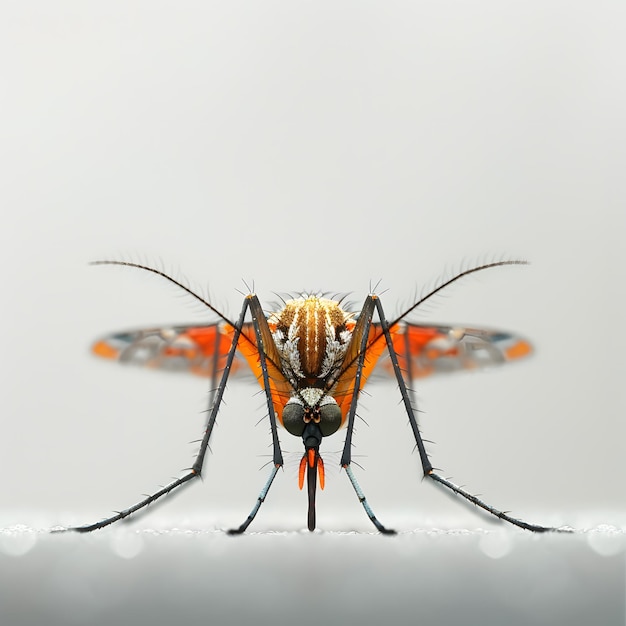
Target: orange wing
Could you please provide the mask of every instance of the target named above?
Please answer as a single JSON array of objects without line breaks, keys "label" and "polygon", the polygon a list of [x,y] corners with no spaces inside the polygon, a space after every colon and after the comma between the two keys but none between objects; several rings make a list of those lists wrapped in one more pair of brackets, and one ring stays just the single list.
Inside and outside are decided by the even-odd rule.
[{"label": "orange wing", "polygon": [[[454,326],[399,323],[392,330],[393,344],[403,371],[410,372],[412,379],[462,370],[490,367],[525,357],[532,353],[532,347],[528,341],[509,332]],[[189,372],[199,376],[211,377],[215,363],[219,372],[224,367],[233,336],[233,327],[220,323],[203,326],[186,325],[121,332],[109,335],[95,342],[92,348],[93,353],[99,357],[161,370]],[[247,322],[242,331],[250,341],[240,339],[231,374],[238,376],[250,374],[250,368],[258,374],[258,356],[253,326]],[[386,347],[380,324],[373,324],[370,330],[370,344],[365,365],[365,377],[369,376]],[[351,391],[354,365],[340,378],[342,398]],[[280,379],[283,375],[271,365],[277,365],[276,356],[268,355],[273,360],[269,365],[271,378]],[[378,370],[393,376],[390,360],[383,360]]]},{"label": "orange wing", "polygon": [[[504,331],[437,325],[438,326],[403,323],[398,325],[393,337],[393,343],[401,369],[409,378],[417,378],[463,370],[470,370],[494,366],[531,355],[532,345],[523,338]],[[382,368],[388,375],[394,375],[390,360],[385,360]]]},{"label": "orange wing", "polygon": [[[186,325],[121,332],[109,335],[95,342],[92,347],[92,352],[97,356],[118,361],[122,363],[169,371],[189,372],[199,376],[211,377],[215,369],[219,372],[225,365],[232,340],[232,329],[221,322],[205,326],[196,326]],[[236,356],[230,373],[235,375],[249,373],[244,359]],[[245,324],[243,332],[255,335],[251,324]]]}]

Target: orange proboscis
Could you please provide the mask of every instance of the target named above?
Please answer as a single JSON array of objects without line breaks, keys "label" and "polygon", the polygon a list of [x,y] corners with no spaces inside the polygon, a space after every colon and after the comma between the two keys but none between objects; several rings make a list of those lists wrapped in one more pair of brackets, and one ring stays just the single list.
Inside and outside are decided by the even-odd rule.
[{"label": "orange proboscis", "polygon": [[302,490],[304,483],[305,474],[307,459],[306,455],[303,455],[299,467],[299,474],[298,479],[299,489]]},{"label": "orange proboscis", "polygon": [[314,468],[317,460],[317,470],[320,489],[324,490],[325,484],[325,473],[324,464],[322,458],[316,450],[311,448],[303,456],[300,462],[298,478],[299,490],[303,488],[307,464],[310,468]]},{"label": "orange proboscis", "polygon": [[318,476],[320,489],[324,490],[325,482],[325,475],[324,464],[321,456],[318,455]]}]

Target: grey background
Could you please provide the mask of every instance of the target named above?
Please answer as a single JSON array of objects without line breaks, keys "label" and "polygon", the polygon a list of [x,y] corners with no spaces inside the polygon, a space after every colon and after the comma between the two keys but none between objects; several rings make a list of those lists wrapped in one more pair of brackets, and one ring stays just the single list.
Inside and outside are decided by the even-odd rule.
[{"label": "grey background", "polygon": [[[185,277],[228,314],[237,315],[245,279],[268,304],[277,292],[307,289],[349,292],[358,304],[379,278],[388,312],[400,312],[424,287],[476,262],[504,257],[529,259],[530,267],[500,269],[466,281],[429,305],[416,319],[499,327],[520,332],[537,346],[534,359],[498,370],[425,381],[418,386],[423,431],[436,466],[492,503],[534,522],[588,528],[625,524],[623,391],[625,90],[623,2],[241,2],[223,3],[110,2],[2,3],[0,61],[3,89],[0,128],[4,354],[2,359],[3,403],[0,455],[1,528],[40,528],[91,521],[130,504],[190,464],[206,406],[207,384],[197,379],[126,369],[92,359],[86,351],[93,338],[112,330],[208,319],[194,303],[151,275],[86,265],[103,258],[144,261]],[[306,564],[314,553],[322,564],[312,580],[338,577],[329,598],[361,593],[375,622],[394,608],[410,622],[418,604],[434,624],[458,615],[442,580],[456,585],[453,596],[482,608],[476,623],[488,623],[489,607],[513,620],[506,588],[515,589],[522,624],[551,615],[573,624],[564,599],[607,591],[604,623],[623,623],[623,574],[620,533],[598,548],[598,533],[535,539],[510,531],[491,530],[506,546],[493,552],[476,528],[498,528],[420,480],[418,459],[392,382],[370,386],[356,438],[360,481],[382,522],[409,533],[396,541],[330,533],[313,538],[297,533],[305,524],[305,500],[294,483],[300,442],[282,437],[289,458],[253,528],[297,534],[251,536],[238,543],[211,533],[196,533],[191,563],[176,533],[143,539],[133,561],[118,555],[127,531],[105,531],[94,539],[5,532],[0,568],[4,580],[48,589],[29,608],[5,585],[14,623],[30,623],[37,608],[66,620],[59,607],[94,596],[82,620],[119,619],[131,602],[147,621],[167,615],[166,585],[194,617],[197,603],[222,601],[236,624],[244,607],[269,604],[288,620],[308,606],[306,585],[283,595],[280,581],[307,580]],[[231,383],[202,482],[129,528],[209,531],[241,523],[265,479],[269,440],[261,400],[252,384]],[[371,531],[344,475],[333,470],[319,499],[319,527],[328,531]],[[546,600],[555,611],[533,610],[531,581],[560,580],[544,559],[573,574]],[[131,562],[144,589],[108,600],[97,591],[128,572]],[[163,575],[180,570],[231,582],[217,593]],[[338,600],[325,602],[312,581],[319,616],[359,615]],[[68,596],[54,592],[61,573],[90,587],[87,596],[72,582]],[[468,538],[423,532],[430,528],[474,530]],[[394,589],[397,602],[379,603],[376,599]],[[404,568],[409,557],[419,561],[419,571]],[[262,587],[275,579],[276,599]],[[481,595],[498,581],[504,591]],[[340,451],[342,435],[325,448]],[[441,566],[441,580],[428,572]]]}]

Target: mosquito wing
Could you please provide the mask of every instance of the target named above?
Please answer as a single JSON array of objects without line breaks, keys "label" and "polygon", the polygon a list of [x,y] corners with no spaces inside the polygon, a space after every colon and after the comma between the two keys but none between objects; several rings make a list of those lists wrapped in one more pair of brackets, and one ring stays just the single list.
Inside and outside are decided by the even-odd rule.
[{"label": "mosquito wing", "polygon": [[[222,322],[203,326],[185,325],[128,331],[111,334],[100,339],[93,344],[92,351],[97,356],[117,361],[161,370],[187,372],[204,377],[212,377],[214,370],[221,371],[225,365],[232,340],[232,328]],[[242,357],[236,353],[231,370],[231,375],[249,374],[250,370]],[[249,335],[254,333],[251,324],[245,324],[243,331]]]},{"label": "mosquito wing", "polygon": [[[505,331],[438,325],[425,325],[400,322],[393,335],[393,345],[401,368],[409,378],[417,378],[463,370],[469,370],[490,367],[525,357],[532,353],[532,347],[528,341],[513,334]],[[393,368],[389,359],[383,359],[379,370],[393,376]]]}]

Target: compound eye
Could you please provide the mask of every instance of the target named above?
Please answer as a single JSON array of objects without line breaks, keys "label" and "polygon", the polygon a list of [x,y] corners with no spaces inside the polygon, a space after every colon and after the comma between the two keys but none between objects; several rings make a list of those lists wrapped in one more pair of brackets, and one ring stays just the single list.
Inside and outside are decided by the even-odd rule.
[{"label": "compound eye", "polygon": [[289,401],[283,409],[282,418],[283,425],[290,434],[297,436],[302,436],[305,427],[304,416],[304,408],[300,403]]},{"label": "compound eye", "polygon": [[340,428],[342,419],[341,408],[334,402],[325,404],[320,407],[320,429],[323,436],[328,436],[333,434]]}]

